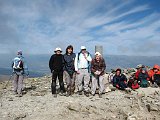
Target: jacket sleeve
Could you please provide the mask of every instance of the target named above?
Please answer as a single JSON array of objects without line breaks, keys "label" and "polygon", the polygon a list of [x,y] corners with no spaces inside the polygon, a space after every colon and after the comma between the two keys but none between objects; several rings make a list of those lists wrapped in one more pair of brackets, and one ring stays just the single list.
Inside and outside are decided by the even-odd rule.
[{"label": "jacket sleeve", "polygon": [[87,59],[90,63],[92,60],[90,53],[87,58]]},{"label": "jacket sleeve", "polygon": [[93,73],[97,71],[94,69],[94,62],[95,64],[94,59],[92,59],[91,64],[91,72]]},{"label": "jacket sleeve", "polygon": [[53,69],[54,56],[52,55],[49,61],[49,67],[52,73]]},{"label": "jacket sleeve", "polygon": [[102,66],[103,64],[102,72],[104,72],[106,68],[105,60],[103,58],[102,60]]},{"label": "jacket sleeve", "polygon": [[127,77],[124,75],[123,74],[124,78],[124,82],[127,82]]},{"label": "jacket sleeve", "polygon": [[138,80],[139,76],[139,72],[140,74],[139,69],[135,74],[135,79]]},{"label": "jacket sleeve", "polygon": [[117,83],[117,79],[115,75],[113,78],[113,86],[116,87]]},{"label": "jacket sleeve", "polygon": [[74,60],[75,71],[78,71],[78,54],[76,54],[75,61]]}]

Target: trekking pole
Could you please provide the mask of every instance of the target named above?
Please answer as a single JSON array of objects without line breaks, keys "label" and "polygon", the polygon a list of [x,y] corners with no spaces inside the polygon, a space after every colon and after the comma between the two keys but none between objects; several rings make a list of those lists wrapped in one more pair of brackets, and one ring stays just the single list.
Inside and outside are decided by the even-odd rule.
[{"label": "trekking pole", "polygon": [[4,89],[6,89],[9,83],[9,82],[11,79],[13,75],[13,73],[11,74],[9,79],[4,87]]}]

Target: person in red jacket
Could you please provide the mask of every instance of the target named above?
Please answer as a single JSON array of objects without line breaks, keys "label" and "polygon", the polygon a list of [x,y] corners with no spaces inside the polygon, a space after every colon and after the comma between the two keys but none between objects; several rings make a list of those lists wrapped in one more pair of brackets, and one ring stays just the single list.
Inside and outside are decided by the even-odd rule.
[{"label": "person in red jacket", "polygon": [[135,78],[137,81],[140,73],[141,73],[142,69],[142,68],[146,67],[144,65],[141,64],[137,65],[137,66],[136,70],[137,68],[137,72],[135,74]]},{"label": "person in red jacket", "polygon": [[153,84],[156,86],[158,86],[156,85],[160,86],[160,66],[156,64],[152,67],[154,68],[150,70],[149,73],[150,80],[152,83]]}]

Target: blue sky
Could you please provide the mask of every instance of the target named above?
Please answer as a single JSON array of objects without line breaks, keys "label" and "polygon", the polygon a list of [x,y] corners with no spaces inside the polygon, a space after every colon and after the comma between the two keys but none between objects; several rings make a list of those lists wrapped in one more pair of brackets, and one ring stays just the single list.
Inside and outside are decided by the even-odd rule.
[{"label": "blue sky", "polygon": [[159,56],[160,46],[160,0],[0,0],[0,53],[16,53],[17,50],[21,49],[24,53],[29,54],[52,54],[55,47],[61,47],[65,52],[65,48],[70,44],[74,46],[75,53],[79,51],[81,45],[85,45],[90,53],[94,52],[95,45],[103,45],[104,50],[104,54],[123,55],[138,55],[155,56]]}]

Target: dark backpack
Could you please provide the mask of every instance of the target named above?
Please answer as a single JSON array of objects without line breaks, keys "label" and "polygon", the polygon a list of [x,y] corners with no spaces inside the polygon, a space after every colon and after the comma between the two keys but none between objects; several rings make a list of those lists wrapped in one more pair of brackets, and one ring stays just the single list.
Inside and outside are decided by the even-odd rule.
[{"label": "dark backpack", "polygon": [[142,79],[140,82],[140,87],[145,88],[149,86],[149,84],[147,80],[146,79]]},{"label": "dark backpack", "polygon": [[21,58],[17,57],[16,57],[13,62],[13,65],[12,66],[15,71],[19,71],[23,70],[23,62]]}]

